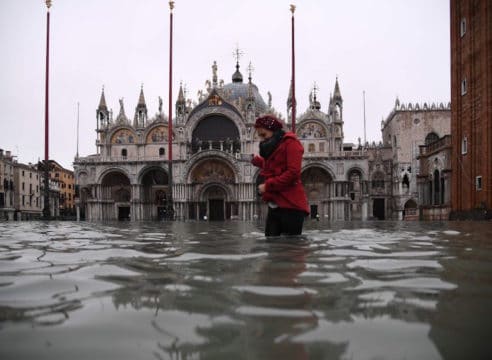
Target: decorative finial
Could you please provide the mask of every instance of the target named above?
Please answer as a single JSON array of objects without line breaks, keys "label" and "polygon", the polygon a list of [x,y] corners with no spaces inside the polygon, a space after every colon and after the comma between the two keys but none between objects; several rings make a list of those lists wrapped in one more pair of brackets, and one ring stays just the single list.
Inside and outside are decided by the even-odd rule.
[{"label": "decorative finial", "polygon": [[216,61],[214,60],[212,67],[212,83],[214,84],[214,88],[217,84],[217,73],[218,67]]},{"label": "decorative finial", "polygon": [[235,58],[237,63],[239,63],[239,61],[240,57],[244,54],[239,48],[238,44],[236,44],[236,48],[234,52],[233,53],[234,58]]},{"label": "decorative finial", "polygon": [[297,7],[293,4],[290,4],[290,10],[292,14],[293,16],[296,8]]},{"label": "decorative finial", "polygon": [[314,82],[313,89],[312,88],[313,93],[313,97],[316,102],[316,98],[317,92],[319,89],[319,88],[316,82]]},{"label": "decorative finial", "polygon": [[48,9],[50,8],[52,4],[52,0],[46,0],[45,2]]},{"label": "decorative finial", "polygon": [[174,8],[174,1],[169,1],[170,12],[171,10],[171,13]]},{"label": "decorative finial", "polygon": [[252,75],[253,70],[254,72],[254,67],[253,67],[251,62],[250,61],[247,69],[249,73],[249,80],[251,83]]}]

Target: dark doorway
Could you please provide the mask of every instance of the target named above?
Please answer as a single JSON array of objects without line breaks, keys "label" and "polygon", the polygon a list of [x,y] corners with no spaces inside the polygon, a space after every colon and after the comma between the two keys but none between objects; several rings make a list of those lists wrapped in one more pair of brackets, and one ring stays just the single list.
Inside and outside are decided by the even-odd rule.
[{"label": "dark doorway", "polygon": [[199,204],[198,202],[199,210],[199,220],[206,220],[203,218],[207,215],[207,211],[206,202],[200,202]]},{"label": "dark doorway", "polygon": [[385,218],[385,200],[383,199],[374,199],[373,206],[373,216],[379,220],[384,220]]},{"label": "dark doorway", "polygon": [[128,206],[122,206],[118,207],[118,220],[130,220],[130,207]]},{"label": "dark doorway", "polygon": [[220,199],[210,199],[209,201],[210,221],[223,221],[224,219],[224,200]]},{"label": "dark doorway", "polygon": [[166,207],[162,206],[158,206],[160,207],[157,207],[157,219],[160,220],[164,220],[166,217]]},{"label": "dark doorway", "polygon": [[310,205],[310,213],[311,219],[315,219],[317,217],[318,213],[318,205]]}]

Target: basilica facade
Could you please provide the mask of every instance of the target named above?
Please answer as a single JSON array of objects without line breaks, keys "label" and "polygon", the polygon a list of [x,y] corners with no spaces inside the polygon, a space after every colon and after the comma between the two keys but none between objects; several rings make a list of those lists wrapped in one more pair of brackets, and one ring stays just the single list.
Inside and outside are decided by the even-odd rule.
[{"label": "basilica facade", "polygon": [[[269,113],[282,117],[272,106],[270,93],[266,103],[250,75],[244,82],[238,62],[231,82],[227,84],[217,78],[217,66],[214,62],[206,91],[200,91],[196,103],[188,100],[180,86],[172,129],[172,189],[169,185],[168,140],[168,118],[163,114],[161,100],[158,113],[150,117],[142,88],[132,120],[127,117],[122,99],[117,117],[109,111],[103,90],[96,113],[98,122],[96,143],[98,150],[97,154],[76,158],[74,164],[78,195],[76,202],[80,215],[90,221],[126,219],[134,221],[164,219],[169,217],[169,198],[172,191],[173,217],[178,220],[251,220],[264,217],[267,209],[256,193],[258,170],[250,164],[251,155],[258,151],[259,140],[255,134],[254,122],[257,117]],[[297,118],[296,133],[305,149],[301,175],[310,207],[311,217],[334,221],[403,218],[401,194],[394,194],[399,188],[400,176],[396,174],[395,159],[396,144],[385,140],[381,143],[350,145],[344,144],[343,100],[337,79],[325,113],[314,91],[309,94],[309,108]],[[391,118],[383,123],[383,130],[392,138]],[[287,116],[291,116],[290,98],[287,103]],[[403,111],[399,104],[391,116]],[[415,189],[415,204],[419,204],[418,193]],[[399,129],[394,135],[405,136]]]}]

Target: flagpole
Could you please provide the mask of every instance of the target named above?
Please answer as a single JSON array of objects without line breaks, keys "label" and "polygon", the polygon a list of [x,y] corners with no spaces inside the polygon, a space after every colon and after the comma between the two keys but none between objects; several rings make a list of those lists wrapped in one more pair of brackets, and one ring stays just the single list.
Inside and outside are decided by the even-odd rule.
[{"label": "flagpole", "polygon": [[51,0],[46,0],[47,11],[46,52],[46,57],[45,80],[45,144],[44,175],[44,198],[43,219],[50,219],[49,190],[49,43],[50,21],[50,14]]},{"label": "flagpole", "polygon": [[365,89],[363,92],[363,109],[364,115],[364,143],[363,148],[367,147],[366,146],[366,141],[367,143],[366,136],[366,115],[365,98]]},{"label": "flagpole", "polygon": [[292,4],[290,6],[290,10],[292,14],[291,23],[291,30],[292,44],[291,48],[292,54],[291,58],[292,60],[292,72],[291,76],[292,80],[292,122],[291,130],[295,133],[296,112],[296,108],[295,85],[295,37],[294,18],[294,14],[296,6]]},{"label": "flagpole", "polygon": [[169,57],[169,97],[168,120],[168,183],[169,187],[168,202],[168,207],[166,213],[168,219],[173,221],[174,217],[173,194],[173,182],[172,159],[172,141],[173,137],[172,124],[172,80],[173,40],[173,15],[174,1],[169,1],[170,13],[170,24]]},{"label": "flagpole", "polygon": [[77,102],[77,141],[76,158],[80,157],[79,156],[79,102]]}]

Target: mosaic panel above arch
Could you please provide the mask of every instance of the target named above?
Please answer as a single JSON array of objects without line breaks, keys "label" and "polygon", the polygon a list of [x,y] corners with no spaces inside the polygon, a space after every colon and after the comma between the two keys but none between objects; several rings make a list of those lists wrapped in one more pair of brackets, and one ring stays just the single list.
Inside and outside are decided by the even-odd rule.
[{"label": "mosaic panel above arch", "polygon": [[146,137],[146,142],[147,144],[158,143],[163,143],[167,142],[168,138],[168,127],[163,125],[160,125],[150,130]]},{"label": "mosaic panel above arch", "polygon": [[297,133],[300,139],[310,139],[325,138],[327,135],[326,128],[317,122],[310,121],[301,125],[299,129],[298,128]]},{"label": "mosaic panel above arch", "polygon": [[235,176],[233,171],[227,164],[222,161],[213,159],[215,160],[210,160],[204,161],[197,165],[192,171],[190,176],[192,183],[205,183],[213,181],[220,183],[234,183],[235,179]]},{"label": "mosaic panel above arch", "polygon": [[131,144],[135,143],[136,137],[134,133],[131,130],[127,129],[121,129],[117,131],[116,131],[111,138],[111,143],[114,144]]}]

